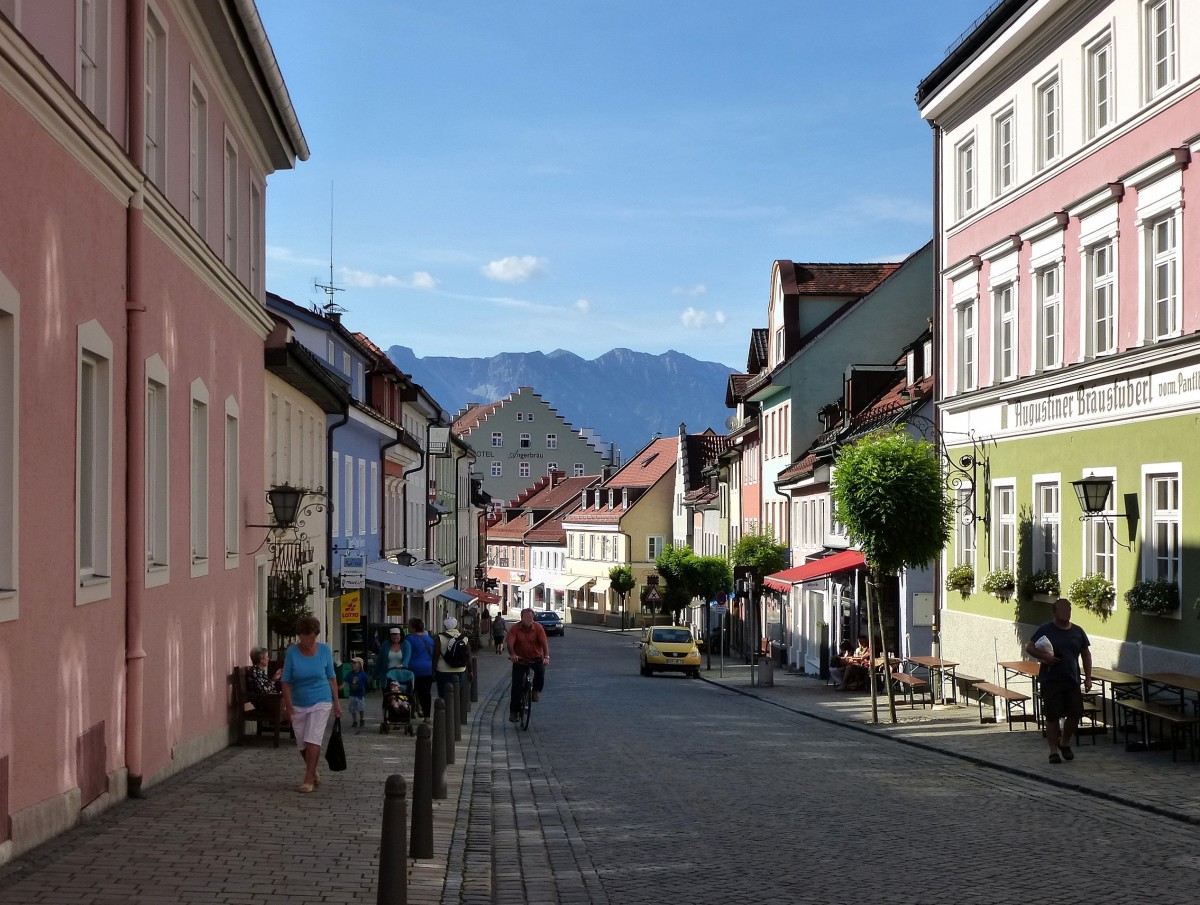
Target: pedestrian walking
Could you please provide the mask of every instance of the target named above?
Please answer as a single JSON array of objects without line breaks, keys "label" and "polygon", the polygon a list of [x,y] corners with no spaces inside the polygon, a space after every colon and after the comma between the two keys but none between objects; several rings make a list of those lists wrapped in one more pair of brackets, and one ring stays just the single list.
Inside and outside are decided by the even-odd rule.
[{"label": "pedestrian walking", "polygon": [[458,623],[456,617],[450,616],[443,621],[444,630],[435,639],[435,680],[439,697],[445,698],[461,684],[470,664],[470,646],[468,640],[458,629]]},{"label": "pedestrian walking", "polygon": [[368,676],[364,669],[364,660],[360,657],[353,657],[351,661],[352,670],[348,675],[346,681],[348,696],[349,711],[352,718],[352,728],[359,728],[365,725],[365,699],[368,682]]},{"label": "pedestrian walking", "polygon": [[428,721],[432,715],[432,687],[434,679],[434,641],[425,630],[424,621],[419,618],[411,618],[408,623],[409,633],[405,638],[402,645],[404,653],[402,667],[411,671],[414,677],[415,694],[424,719]]},{"label": "pedestrian walking", "polygon": [[1083,629],[1070,621],[1071,603],[1065,598],[1058,598],[1053,605],[1054,619],[1037,628],[1026,647],[1026,652],[1041,664],[1039,676],[1043,715],[1046,721],[1046,737],[1050,748],[1049,763],[1056,764],[1073,760],[1074,754],[1070,745],[1083,712],[1079,664],[1081,659],[1084,671],[1084,689],[1090,691],[1092,684],[1092,662],[1089,639]]},{"label": "pedestrian walking", "polygon": [[498,612],[492,621],[491,633],[496,655],[502,653],[507,632],[507,626],[503,617]]},{"label": "pedestrian walking", "polygon": [[307,615],[300,618],[297,625],[298,641],[289,647],[286,653],[282,676],[282,708],[284,717],[290,720],[305,764],[305,777],[297,791],[310,794],[321,783],[317,770],[322,741],[330,712],[336,717],[341,717],[338,685],[330,646],[316,641],[320,631],[320,622],[315,616]]}]

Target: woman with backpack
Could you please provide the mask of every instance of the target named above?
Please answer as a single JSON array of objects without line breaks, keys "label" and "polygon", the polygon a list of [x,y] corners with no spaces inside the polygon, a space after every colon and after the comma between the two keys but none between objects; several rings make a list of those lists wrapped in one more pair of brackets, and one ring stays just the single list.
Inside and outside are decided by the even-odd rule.
[{"label": "woman with backpack", "polygon": [[403,645],[404,654],[403,666],[414,674],[414,686],[418,704],[426,721],[432,718],[432,685],[434,680],[435,642],[426,632],[423,620],[415,617],[409,620],[409,634],[404,638]]},{"label": "woman with backpack", "polygon": [[456,692],[467,672],[470,662],[470,647],[469,642],[458,629],[458,621],[451,616],[444,620],[444,631],[435,638],[435,679],[437,684],[439,697],[445,698],[450,694],[452,689]]}]

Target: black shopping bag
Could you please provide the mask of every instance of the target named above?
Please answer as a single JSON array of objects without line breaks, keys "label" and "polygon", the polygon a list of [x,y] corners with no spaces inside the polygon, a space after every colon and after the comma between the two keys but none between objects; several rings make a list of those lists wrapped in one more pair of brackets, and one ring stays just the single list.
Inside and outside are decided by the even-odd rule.
[{"label": "black shopping bag", "polygon": [[325,756],[329,769],[334,772],[339,772],[347,769],[347,763],[342,736],[340,716],[334,720],[333,730],[326,751]]}]

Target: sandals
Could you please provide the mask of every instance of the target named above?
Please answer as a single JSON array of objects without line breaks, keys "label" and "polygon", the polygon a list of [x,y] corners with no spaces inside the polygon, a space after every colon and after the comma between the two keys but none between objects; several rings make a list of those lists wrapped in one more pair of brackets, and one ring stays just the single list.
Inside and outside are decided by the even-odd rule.
[{"label": "sandals", "polygon": [[300,793],[313,793],[315,790],[315,784],[305,783],[299,786],[297,790]]}]

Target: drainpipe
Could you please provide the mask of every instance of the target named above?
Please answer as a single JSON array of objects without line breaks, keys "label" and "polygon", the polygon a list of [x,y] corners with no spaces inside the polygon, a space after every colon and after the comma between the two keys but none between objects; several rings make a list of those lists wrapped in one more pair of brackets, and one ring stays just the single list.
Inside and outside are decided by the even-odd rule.
[{"label": "drainpipe", "polygon": [[326,509],[326,535],[328,567],[332,575],[334,561],[333,526],[334,522],[336,502],[333,498],[333,462],[332,458],[333,444],[333,435],[336,430],[349,422],[349,408],[352,403],[348,401],[347,406],[340,419],[327,427],[326,466],[327,473],[326,484],[329,504]]},{"label": "drainpipe", "polygon": [[[401,476],[404,481],[404,499],[406,503],[409,492],[407,479],[409,475],[421,470],[425,467],[427,454],[429,428],[431,424],[427,422],[426,431],[426,442],[419,452],[419,463],[411,468],[403,471]],[[402,538],[405,551],[409,548],[408,527],[407,518],[403,518],[402,523]],[[424,502],[427,507],[428,502],[426,485]]]},{"label": "drainpipe", "polygon": [[[143,764],[144,651],[142,618],[145,590],[145,359],[145,339],[144,190],[140,184],[133,193],[127,209],[127,276],[128,294],[125,310],[127,344],[126,355],[126,466],[125,475],[126,521],[125,536],[125,640],[126,679],[124,752],[127,775],[127,793],[130,798],[142,798]],[[144,183],[145,166],[143,137],[145,128],[144,92],[139,89],[128,91],[127,152]],[[127,12],[127,47],[144,47],[145,3],[131,3]],[[141,52],[130,52],[127,60],[128,85],[144,86],[144,61]]]},{"label": "drainpipe", "polygon": [[379,548],[379,559],[384,559],[386,550],[385,540],[387,525],[386,494],[386,452],[401,442],[399,432],[396,438],[381,445],[379,452],[380,462],[380,473],[381,479],[379,491],[378,503],[380,512],[378,542]]},{"label": "drainpipe", "polygon": [[[941,362],[942,304],[941,190],[939,180],[942,152],[942,133],[937,123],[931,120],[930,124],[933,131],[933,203],[934,207],[933,228],[933,308],[931,354],[931,373],[933,377],[934,401],[933,424],[933,442],[935,450],[942,450],[939,414],[944,393]],[[942,556],[938,556],[933,562],[933,591],[934,595],[933,624],[931,628],[931,656],[941,658],[941,612],[944,590],[942,579]],[[973,523],[970,530],[976,530]]]}]

